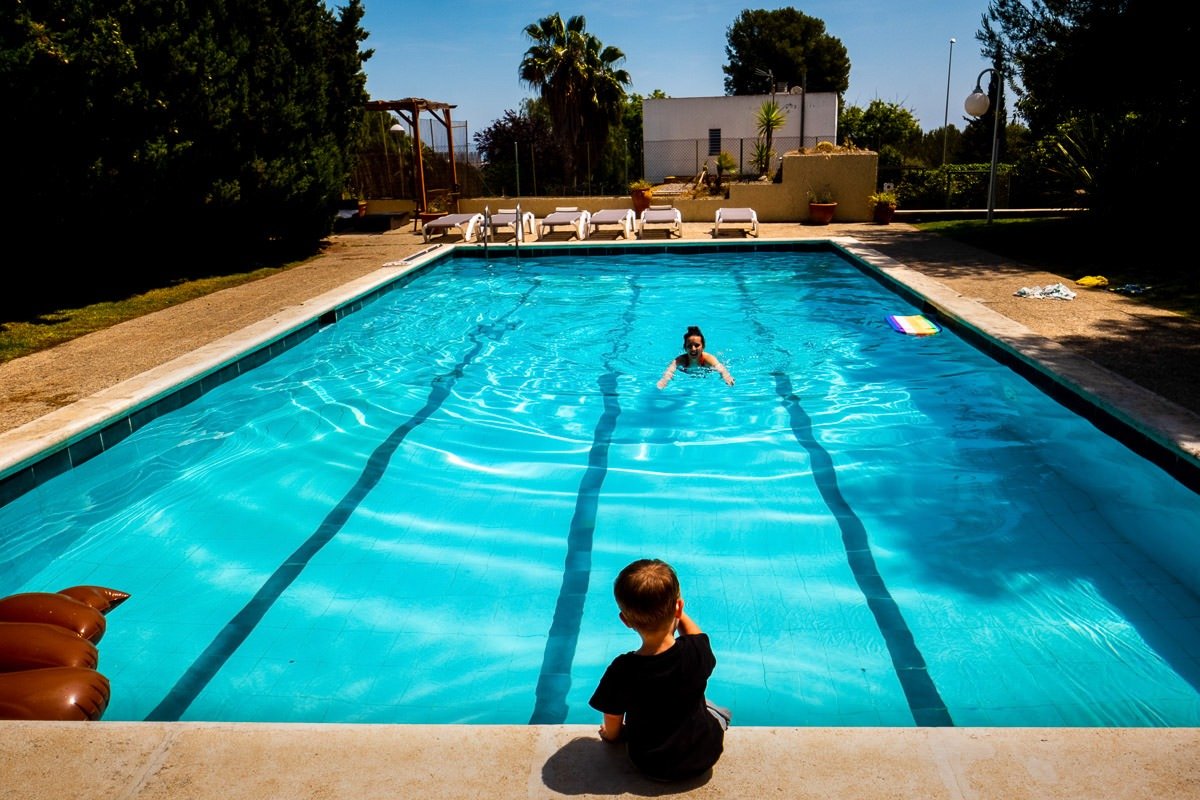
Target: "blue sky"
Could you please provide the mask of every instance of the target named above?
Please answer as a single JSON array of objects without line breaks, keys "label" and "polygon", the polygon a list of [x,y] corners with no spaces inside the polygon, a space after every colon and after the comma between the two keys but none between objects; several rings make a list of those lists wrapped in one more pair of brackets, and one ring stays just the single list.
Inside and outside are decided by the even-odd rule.
[{"label": "blue sky", "polygon": [[[586,17],[588,31],[627,54],[623,66],[634,80],[630,91],[645,95],[658,88],[673,97],[723,96],[726,32],[740,11],[747,8],[779,9],[789,4],[710,2],[706,0],[608,0],[603,3],[567,3],[530,0],[521,3],[467,0],[365,0],[364,28],[371,34],[363,45],[376,51],[366,65],[368,91],[374,101],[417,97],[456,104],[452,114],[455,123],[465,122],[471,136],[534,94],[518,80],[518,66],[530,43],[523,34],[524,27],[556,11],[565,18],[579,13]],[[864,107],[874,99],[897,103],[913,112],[924,130],[941,128],[946,111],[947,71],[950,66],[949,123],[963,128],[963,102],[985,64],[976,37],[988,0],[823,0],[791,6],[825,22],[827,33],[843,41],[852,64],[846,104]],[[951,38],[956,38],[951,65]]]}]

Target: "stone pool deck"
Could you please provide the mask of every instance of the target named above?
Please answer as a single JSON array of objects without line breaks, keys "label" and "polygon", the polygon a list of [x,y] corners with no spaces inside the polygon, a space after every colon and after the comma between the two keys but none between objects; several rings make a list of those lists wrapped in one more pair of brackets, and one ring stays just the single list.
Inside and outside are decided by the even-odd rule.
[{"label": "stone pool deck", "polygon": [[[1200,798],[1200,729],[732,728],[725,754],[710,778],[683,785],[651,784],[632,773],[617,750],[596,740],[593,726],[465,726],[0,722],[0,798],[531,798],[677,795],[698,798]],[[1195,392],[1200,325],[1115,293],[1082,289],[1074,302],[1014,298],[1015,289],[1070,280],[925,235],[904,224],[854,225],[762,225],[762,238],[832,238],[897,278],[932,294],[935,303],[1097,394],[1108,407],[1153,438],[1176,445],[1185,459],[1200,458],[1200,393]],[[203,368],[250,342],[293,324],[386,277],[386,264],[416,254],[428,246],[409,229],[334,237],[324,255],[271,277],[178,306],[0,366],[0,471],[73,430],[85,430],[117,406],[168,387],[181,372]],[[687,224],[683,239],[708,239],[711,225]]]},{"label": "stone pool deck", "polygon": [[240,800],[323,798],[345,799],[484,800],[567,798],[605,800],[617,797],[743,798],[747,800],[824,798],[954,800],[1191,800],[1200,795],[1200,733],[1193,729],[731,728],[722,758],[710,775],[682,784],[661,784],[639,778],[617,748],[599,741],[592,726],[458,726],[0,722],[0,797],[24,800]]}]

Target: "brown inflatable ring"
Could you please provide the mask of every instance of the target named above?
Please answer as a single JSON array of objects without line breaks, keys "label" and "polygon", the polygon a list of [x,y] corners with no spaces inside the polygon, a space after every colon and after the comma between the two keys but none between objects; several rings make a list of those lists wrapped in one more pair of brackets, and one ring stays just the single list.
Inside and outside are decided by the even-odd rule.
[{"label": "brown inflatable ring", "polygon": [[94,670],[75,667],[53,667],[0,674],[0,719],[15,720],[90,721],[99,720],[107,707],[111,691],[108,679]]},{"label": "brown inflatable ring", "polygon": [[59,591],[58,594],[67,596],[89,605],[104,614],[107,613],[130,597],[129,593],[105,587],[93,585],[81,585],[66,588]]},{"label": "brown inflatable ring", "polygon": [[68,629],[94,644],[99,642],[106,630],[105,616],[90,605],[59,593],[30,592],[16,594],[0,598],[0,621],[15,622],[38,622],[52,624]]},{"label": "brown inflatable ring", "polygon": [[98,662],[98,650],[91,642],[65,628],[52,624],[32,622],[0,622],[0,673],[42,668],[63,666],[96,669]]}]

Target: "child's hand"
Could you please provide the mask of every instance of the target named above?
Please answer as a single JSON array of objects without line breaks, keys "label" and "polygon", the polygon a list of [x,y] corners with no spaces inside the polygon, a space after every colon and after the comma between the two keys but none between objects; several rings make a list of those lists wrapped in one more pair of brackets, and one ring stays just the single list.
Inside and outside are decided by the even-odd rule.
[{"label": "child's hand", "polygon": [[605,714],[603,722],[599,730],[599,735],[602,740],[611,743],[619,742],[622,738],[624,726],[623,723],[623,715],[613,715]]}]

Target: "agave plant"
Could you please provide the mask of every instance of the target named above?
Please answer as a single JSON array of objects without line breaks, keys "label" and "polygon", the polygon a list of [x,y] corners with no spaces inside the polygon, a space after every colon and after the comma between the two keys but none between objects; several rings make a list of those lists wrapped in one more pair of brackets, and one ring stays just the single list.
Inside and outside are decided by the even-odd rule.
[{"label": "agave plant", "polygon": [[761,161],[758,157],[758,146],[756,146],[754,159],[760,170],[760,174],[765,174],[770,163],[774,132],[782,128],[786,121],[786,115],[774,100],[763,101],[756,115],[756,122],[759,138],[759,144],[764,146],[767,157]]}]

